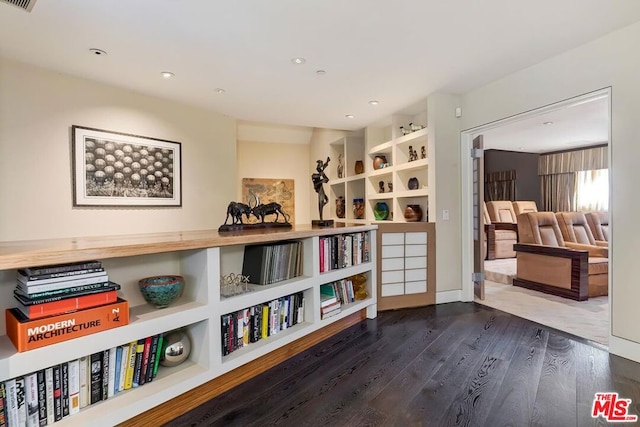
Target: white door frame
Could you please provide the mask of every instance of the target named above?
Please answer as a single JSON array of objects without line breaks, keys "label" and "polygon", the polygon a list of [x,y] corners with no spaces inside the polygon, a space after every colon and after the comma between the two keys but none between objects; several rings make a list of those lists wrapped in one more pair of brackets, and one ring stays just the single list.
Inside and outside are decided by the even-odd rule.
[{"label": "white door frame", "polygon": [[[473,137],[489,130],[569,106],[576,105],[605,97],[608,97],[608,114],[609,118],[608,131],[608,142],[611,147],[611,87],[608,87],[522,113],[472,128],[461,131],[461,157],[460,161],[461,179],[461,234],[462,240],[461,244],[462,276],[463,280],[461,300],[466,301],[474,301],[474,283],[472,279],[473,267],[473,199],[472,187],[473,169],[472,160],[470,155]],[[609,296],[612,292],[611,285],[612,281],[611,266],[610,261],[609,276]],[[611,148],[608,153],[608,161],[611,166]],[[609,202],[610,223],[611,217],[612,204]],[[609,183],[611,195],[611,182],[610,178]],[[610,242],[610,251],[612,243]]]}]

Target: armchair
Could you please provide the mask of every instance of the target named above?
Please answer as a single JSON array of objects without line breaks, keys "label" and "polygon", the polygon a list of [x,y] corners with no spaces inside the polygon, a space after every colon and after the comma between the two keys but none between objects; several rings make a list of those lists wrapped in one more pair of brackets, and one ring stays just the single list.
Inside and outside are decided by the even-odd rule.
[{"label": "armchair", "polygon": [[[596,240],[593,235],[587,221],[585,214],[581,212],[558,212],[556,215],[563,238],[567,246],[576,249],[583,249],[589,251],[590,256],[599,256],[608,257],[608,242]],[[592,247],[597,245],[597,249]]]},{"label": "armchair", "polygon": [[594,237],[598,241],[604,241],[608,242],[609,238],[609,212],[586,212],[585,215],[590,229]]},{"label": "armchair", "polygon": [[538,212],[537,206],[535,201],[513,201],[512,204],[516,217],[522,213],[529,212]]},{"label": "armchair", "polygon": [[[485,215],[489,217],[492,228],[484,228],[487,233],[488,260],[498,258],[512,258],[516,256],[513,246],[518,240],[516,218],[510,201],[490,201],[485,204],[487,211]],[[488,257],[493,254],[493,258]]]},{"label": "armchair", "polygon": [[564,240],[556,216],[551,212],[522,213],[518,218],[518,225],[520,242],[514,246],[517,253],[517,269],[516,276],[513,280],[513,285],[548,293],[581,301],[589,298],[608,294],[608,258],[599,256],[590,256],[588,251],[568,248]]},{"label": "armchair", "polygon": [[486,259],[489,260],[507,258],[512,258],[516,256],[513,246],[517,241],[517,225],[514,223],[493,221],[487,206],[495,202],[486,202],[484,209],[484,213],[485,229],[487,245],[487,254]]}]

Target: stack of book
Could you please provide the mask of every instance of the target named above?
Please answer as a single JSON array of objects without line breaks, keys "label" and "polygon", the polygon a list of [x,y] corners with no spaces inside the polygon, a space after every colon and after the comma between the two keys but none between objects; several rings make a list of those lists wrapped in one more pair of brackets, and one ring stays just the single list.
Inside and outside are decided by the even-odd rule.
[{"label": "stack of book", "polygon": [[325,284],[320,286],[321,314],[321,319],[323,319],[336,315],[340,313],[342,304],[339,296],[333,283]]},{"label": "stack of book", "polygon": [[121,286],[110,281],[100,261],[83,262],[21,269],[17,270],[17,285],[14,291],[14,296],[17,301],[17,306],[6,310],[7,334],[19,351],[29,350],[73,338],[128,324],[128,303],[116,295]]},{"label": "stack of book", "polygon": [[322,273],[356,265],[370,261],[370,236],[369,232],[361,232],[357,233],[319,237],[320,273]]},{"label": "stack of book", "polygon": [[0,425],[15,426],[46,426],[78,413],[81,409],[112,397],[119,392],[151,382],[156,377],[163,347],[163,335],[159,334],[85,356],[44,369],[4,381],[0,385]]}]

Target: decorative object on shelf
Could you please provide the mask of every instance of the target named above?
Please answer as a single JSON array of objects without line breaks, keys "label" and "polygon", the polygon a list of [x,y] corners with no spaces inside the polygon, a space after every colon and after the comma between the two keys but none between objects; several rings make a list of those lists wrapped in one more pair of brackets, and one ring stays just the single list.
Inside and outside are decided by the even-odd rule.
[{"label": "decorative object on shelf", "polygon": [[345,218],[345,200],[343,196],[339,196],[336,200],[336,216],[339,218]]},{"label": "decorative object on shelf", "polygon": [[379,193],[384,193],[385,191],[385,187],[384,187],[385,185],[384,181],[380,180],[378,184],[379,184]]},{"label": "decorative object on shelf", "polygon": [[411,132],[413,132],[421,130],[425,127],[421,125],[412,124],[414,123],[409,123],[410,128]]},{"label": "decorative object on shelf", "polygon": [[389,192],[393,192],[393,185],[392,181],[388,181],[387,185],[388,185]]},{"label": "decorative object on shelf", "polygon": [[385,155],[380,154],[375,156],[373,162],[373,169],[376,170],[380,169],[384,167],[388,166],[387,160]]},{"label": "decorative object on shelf", "polygon": [[419,188],[419,182],[417,178],[418,177],[410,177],[408,181],[408,188],[411,190],[415,190]]},{"label": "decorative object on shelf", "polygon": [[249,292],[250,290],[248,287],[249,277],[241,274],[231,273],[226,275],[221,275],[220,280],[220,292],[221,296],[228,297],[243,294]]},{"label": "decorative object on shelf", "polygon": [[357,219],[363,219],[364,217],[364,199],[360,198],[354,198],[353,201],[353,208],[354,218]]},{"label": "decorative object on shelf", "polygon": [[411,130],[404,127],[405,126],[400,126],[400,129],[401,133],[403,136],[408,134],[411,133]]},{"label": "decorative object on shelf", "polygon": [[423,214],[422,207],[418,204],[408,204],[404,212],[404,217],[407,222],[417,222],[422,220]]},{"label": "decorative object on shelf", "polygon": [[427,156],[426,151],[426,150],[425,146],[421,146],[421,159],[426,159]]},{"label": "decorative object on shelf", "polygon": [[[242,178],[242,202],[253,208],[261,204],[278,203],[283,211],[287,213],[289,217],[287,222],[295,224],[295,192],[294,179],[276,178]],[[261,222],[259,218],[250,216],[245,223],[254,224]]]},{"label": "decorative object on shelf", "polygon": [[367,277],[363,274],[358,274],[347,278],[352,281],[354,293],[355,300],[362,300],[366,299],[369,295],[368,291],[367,291],[366,287]]},{"label": "decorative object on shelf", "polygon": [[354,171],[356,175],[364,173],[364,165],[362,160],[357,160],[355,163]]},{"label": "decorative object on shelf", "polygon": [[172,367],[180,365],[182,363],[188,358],[191,351],[191,340],[185,329],[179,329],[170,332],[165,335],[163,342],[163,349],[161,353],[162,354],[159,364],[166,367]]},{"label": "decorative object on shelf", "polygon": [[329,180],[324,171],[330,162],[330,158],[327,157],[326,161],[318,160],[317,159],[316,172],[312,174],[312,180],[315,192],[318,194],[318,200],[319,220],[312,220],[312,225],[322,227],[333,226],[333,220],[323,220],[323,208],[328,202],[328,198],[325,193],[323,184],[328,182]]},{"label": "decorative object on shelf", "polygon": [[417,151],[413,149],[413,148],[411,145],[408,147],[409,151],[409,162],[414,161],[418,159]]},{"label": "decorative object on shelf", "polygon": [[[265,204],[259,204],[251,208],[248,205],[238,202],[231,201],[227,208],[227,216],[224,224],[217,228],[219,232],[272,227],[282,227],[291,228],[292,226],[289,220],[289,215],[283,211],[282,207],[279,203],[273,202]],[[252,214],[259,222],[250,224],[242,222],[242,215],[247,215],[247,221]],[[265,217],[269,215],[275,215],[275,219],[271,222],[265,222]],[[229,217],[233,219],[232,224],[227,224]],[[282,216],[283,221],[277,221]]]},{"label": "decorative object on shelf", "polygon": [[375,204],[373,212],[376,220],[385,220],[389,218],[389,208],[386,202],[380,201]]},{"label": "decorative object on shelf", "polygon": [[141,293],[145,300],[159,309],[167,307],[181,296],[184,288],[185,281],[183,276],[177,275],[162,275],[143,278],[138,281],[138,286]]},{"label": "decorative object on shelf", "polygon": [[337,173],[337,177],[339,178],[343,178],[344,176],[344,170],[343,155],[341,154],[339,154],[338,158]]},{"label": "decorative object on shelf", "polygon": [[73,125],[72,130],[73,191],[73,206],[138,206],[171,207],[182,206],[181,167],[181,143],[148,137]]}]

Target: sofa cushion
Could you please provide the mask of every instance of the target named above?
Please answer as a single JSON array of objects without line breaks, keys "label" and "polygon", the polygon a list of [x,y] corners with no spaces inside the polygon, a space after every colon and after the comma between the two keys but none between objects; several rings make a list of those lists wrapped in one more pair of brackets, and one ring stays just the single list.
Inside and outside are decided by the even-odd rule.
[{"label": "sofa cushion", "polygon": [[589,257],[588,270],[588,275],[604,274],[608,274],[608,258],[598,257]]},{"label": "sofa cushion", "polygon": [[507,240],[511,240],[513,244],[517,242],[517,235],[516,231],[510,230],[496,230],[495,233],[495,237],[496,241]]}]

